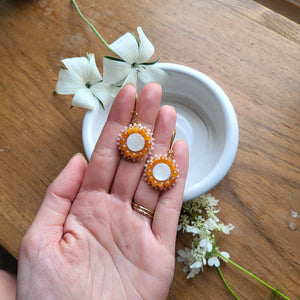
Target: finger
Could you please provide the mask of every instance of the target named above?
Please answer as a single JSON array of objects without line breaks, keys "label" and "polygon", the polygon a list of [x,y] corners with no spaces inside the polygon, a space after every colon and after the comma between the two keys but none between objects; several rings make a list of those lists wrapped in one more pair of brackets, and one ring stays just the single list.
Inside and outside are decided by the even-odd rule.
[{"label": "finger", "polygon": [[13,300],[16,299],[16,275],[14,275],[6,271],[2,270],[0,270],[0,289],[3,299],[9,300],[9,299]]},{"label": "finger", "polygon": [[106,123],[102,131],[91,157],[83,184],[82,188],[86,190],[101,190],[105,192],[109,192],[115,175],[116,170],[120,160],[120,156],[117,144],[117,139],[118,135],[122,130],[124,126],[129,124],[132,117],[131,113],[133,109],[136,95],[136,88],[132,85],[126,85],[119,92],[112,106]]},{"label": "finger", "polygon": [[183,199],[183,195],[188,168],[188,148],[185,142],[180,140],[181,141],[176,141],[173,147],[174,157],[178,165],[179,173],[179,177],[176,183],[176,185],[169,190],[161,194],[157,204],[153,221],[152,225],[152,229],[153,233],[161,243],[165,245],[170,251],[174,251],[177,229],[178,221],[180,214]]},{"label": "finger", "polygon": [[[176,112],[174,108],[170,106],[163,106],[160,110],[157,119],[154,132],[155,144],[153,152],[153,156],[157,154],[167,155],[170,145],[171,137],[173,133],[176,123]],[[154,189],[144,181],[143,177],[136,191],[134,198],[134,202],[154,212],[160,193],[159,191]]]},{"label": "finger", "polygon": [[[125,159],[121,160],[117,170],[112,188],[111,193],[126,201],[131,201],[135,192],[141,177],[143,171],[146,158],[146,154],[141,160],[132,162],[132,161]],[[137,116],[138,120],[141,125],[145,126],[152,131],[157,115],[159,108],[161,99],[162,91],[161,86],[156,83],[150,83],[145,86],[141,91],[140,96],[138,100],[136,109],[138,114]]]},{"label": "finger", "polygon": [[46,194],[39,210],[31,227],[31,230],[39,232],[57,233],[60,238],[63,231],[63,227],[73,201],[75,198],[80,188],[87,166],[86,160],[81,154],[77,154],[72,158],[63,170],[48,188]]}]

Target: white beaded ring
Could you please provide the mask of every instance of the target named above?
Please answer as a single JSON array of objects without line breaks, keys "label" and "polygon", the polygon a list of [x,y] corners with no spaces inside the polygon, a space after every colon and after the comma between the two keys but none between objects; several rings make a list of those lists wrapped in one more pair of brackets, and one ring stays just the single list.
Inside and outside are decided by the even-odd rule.
[{"label": "white beaded ring", "polygon": [[118,137],[118,146],[121,153],[124,157],[132,160],[133,161],[140,159],[145,155],[151,154],[153,148],[154,140],[150,131],[150,130],[143,126],[138,123],[134,123],[125,127]]}]

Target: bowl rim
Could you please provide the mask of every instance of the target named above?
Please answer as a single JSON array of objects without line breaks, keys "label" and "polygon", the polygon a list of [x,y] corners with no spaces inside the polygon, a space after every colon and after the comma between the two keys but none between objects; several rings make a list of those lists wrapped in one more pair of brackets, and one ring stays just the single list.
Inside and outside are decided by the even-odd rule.
[{"label": "bowl rim", "polygon": [[[168,72],[178,72],[183,73],[199,81],[209,88],[209,89],[217,98],[224,115],[226,137],[223,149],[219,159],[214,167],[207,176],[200,181],[184,191],[183,201],[191,200],[209,191],[223,179],[230,169],[235,159],[238,147],[239,135],[238,122],[236,114],[232,104],[228,97],[221,87],[212,79],[203,73],[193,68],[178,64],[172,63],[157,63],[156,66]],[[83,146],[88,159],[92,150],[89,142],[89,138],[87,138],[85,133],[89,130],[88,121],[93,111],[87,111],[84,116],[82,128],[82,134]]]}]

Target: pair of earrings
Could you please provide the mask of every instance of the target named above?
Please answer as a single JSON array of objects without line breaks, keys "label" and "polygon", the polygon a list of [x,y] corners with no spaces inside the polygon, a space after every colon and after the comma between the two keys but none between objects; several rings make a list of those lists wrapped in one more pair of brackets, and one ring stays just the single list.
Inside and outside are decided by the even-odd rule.
[{"label": "pair of earrings", "polygon": [[[135,103],[132,120],[130,125],[125,127],[118,137],[118,146],[121,153],[124,157],[133,161],[137,161],[145,156],[150,155],[153,149],[154,143],[154,139],[150,130],[140,124],[137,118],[136,105],[136,101]],[[175,184],[179,175],[178,167],[174,159],[174,154],[172,150],[172,145],[175,138],[175,129],[174,131],[171,140],[169,149],[167,155],[156,155],[147,160],[145,165],[144,176],[146,182],[154,188],[162,191],[169,188]]]}]

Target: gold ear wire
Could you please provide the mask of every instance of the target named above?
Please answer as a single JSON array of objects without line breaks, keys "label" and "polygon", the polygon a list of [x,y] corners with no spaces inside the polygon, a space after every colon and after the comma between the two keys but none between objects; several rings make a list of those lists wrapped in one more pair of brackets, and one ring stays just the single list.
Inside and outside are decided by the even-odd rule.
[{"label": "gold ear wire", "polygon": [[132,115],[132,119],[131,124],[139,124],[139,122],[137,118],[138,112],[137,114],[136,107],[138,98],[138,94],[136,93],[135,103],[134,104],[134,108],[132,112],[131,111]]},{"label": "gold ear wire", "polygon": [[172,157],[173,159],[174,153],[172,149],[172,146],[175,139],[176,134],[176,130],[175,128],[172,134],[170,143],[169,150],[167,156],[168,157]]}]

